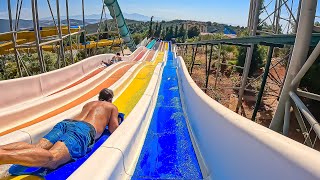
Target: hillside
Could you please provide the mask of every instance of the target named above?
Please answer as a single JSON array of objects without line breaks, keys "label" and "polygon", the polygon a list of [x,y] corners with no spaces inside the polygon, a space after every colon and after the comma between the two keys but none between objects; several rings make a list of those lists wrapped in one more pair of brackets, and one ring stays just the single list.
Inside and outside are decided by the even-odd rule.
[{"label": "hillside", "polygon": [[[131,33],[141,33],[145,32],[149,30],[150,21],[148,22],[133,20],[126,19],[126,22],[130,29]],[[210,33],[223,33],[224,29],[225,26],[229,27],[237,32],[244,28],[239,26],[234,26],[223,24],[218,23],[214,22],[203,22],[207,25],[209,34]],[[180,26],[184,23],[188,21],[189,20],[174,20],[170,21],[162,21],[154,22],[153,24],[153,28],[155,28],[155,24],[158,23],[160,24],[161,23],[163,28],[174,26]],[[98,23],[94,24],[91,24],[86,26],[86,29],[89,33],[96,32],[98,25]],[[113,20],[108,20],[108,25],[111,25],[113,22]],[[196,22],[200,22],[198,21],[193,21]]]}]

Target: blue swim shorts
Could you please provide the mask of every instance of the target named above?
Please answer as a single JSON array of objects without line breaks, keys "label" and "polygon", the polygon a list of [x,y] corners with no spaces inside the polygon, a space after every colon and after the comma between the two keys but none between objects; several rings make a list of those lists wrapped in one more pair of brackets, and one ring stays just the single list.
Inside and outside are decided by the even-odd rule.
[{"label": "blue swim shorts", "polygon": [[54,144],[59,141],[63,142],[65,144],[69,151],[71,158],[75,160],[82,157],[92,150],[92,148],[95,142],[96,131],[94,127],[90,124],[86,122],[82,121],[78,121],[69,119],[66,119],[54,126],[54,127],[48,134],[43,137],[48,140],[53,144]]}]

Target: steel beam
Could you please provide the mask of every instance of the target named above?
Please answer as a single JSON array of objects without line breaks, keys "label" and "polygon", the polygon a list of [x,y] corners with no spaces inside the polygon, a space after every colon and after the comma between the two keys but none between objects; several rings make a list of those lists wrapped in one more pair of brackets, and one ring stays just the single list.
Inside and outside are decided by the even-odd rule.
[{"label": "steel beam", "polygon": [[[59,39],[62,39],[62,31],[61,24],[60,13],[60,9],[59,0],[56,0],[57,15],[58,27],[58,33]],[[60,47],[59,45],[60,53],[60,54],[62,58],[63,66],[66,67],[66,62],[65,58],[64,45],[63,41],[60,41]],[[68,30],[70,29],[70,26],[67,27],[69,27]],[[70,32],[71,31],[67,32],[70,33]]]},{"label": "steel beam", "polygon": [[35,0],[31,0],[32,12],[33,22],[35,38],[35,41],[37,49],[38,56],[40,67],[41,74],[45,72],[45,67],[43,62],[42,49],[40,45],[40,39],[39,26],[37,18],[38,18],[37,13],[37,1]]},{"label": "steel beam", "polygon": [[293,92],[289,92],[289,94],[292,99],[301,112],[304,116],[311,126],[311,127],[315,132],[318,137],[320,137],[320,126],[318,122],[306,106],[297,95]]},{"label": "steel beam", "polygon": [[84,52],[85,50],[84,55],[86,59],[87,56],[87,52],[86,37],[86,30],[85,25],[86,27],[85,22],[85,11],[84,0],[82,0],[82,16],[83,22],[84,36]]},{"label": "steel beam", "polygon": [[307,57],[309,47],[311,40],[312,31],[314,24],[315,14],[317,5],[317,1],[311,0],[304,0],[302,3],[301,13],[300,18],[295,45],[293,51],[290,64],[288,69],[288,73],[282,91],[277,109],[270,125],[270,128],[280,133],[283,128],[284,117],[285,107],[286,102],[289,101],[289,91],[296,91],[291,85],[292,81],[302,67]]},{"label": "steel beam", "polygon": [[213,45],[211,45],[210,52],[209,62],[208,63],[208,67],[206,75],[206,87],[205,92],[207,92],[209,81],[210,72],[211,68],[212,55],[213,51]]},{"label": "steel beam", "polygon": [[70,24],[69,13],[69,5],[68,0],[66,0],[66,11],[67,23],[68,29],[69,39],[70,53],[70,57],[73,65],[74,61],[73,53],[72,46],[73,48],[72,42],[72,38],[70,34],[71,34]]},{"label": "steel beam", "polygon": [[265,66],[265,70],[263,76],[262,82],[261,85],[257,99],[254,110],[251,120],[254,121],[255,121],[256,116],[260,106],[262,100],[263,92],[264,94],[265,85],[266,85],[269,72],[272,58],[273,54],[274,47],[270,46],[269,49],[268,53],[267,62]]},{"label": "steel beam", "polygon": [[[16,32],[13,32],[11,33],[12,37],[12,41],[14,49],[16,65],[17,65],[17,69],[19,77],[23,77],[23,76],[22,72],[19,58],[17,49],[16,45],[17,47],[16,40]],[[10,0],[8,0],[7,3],[8,9],[9,21],[10,31],[11,31],[15,30],[13,28],[12,15],[11,8],[11,4]]]},{"label": "steel beam", "polygon": [[[242,100],[244,93],[244,91],[249,73],[254,48],[254,44],[251,44],[251,47],[247,49],[246,59],[245,61],[244,70],[241,82],[241,88],[239,92],[237,108],[236,106],[236,112],[238,112],[242,104]],[[261,0],[255,0],[255,6],[254,23],[252,29],[250,32],[251,36],[255,36],[256,35],[257,27],[259,20],[259,9]]]}]

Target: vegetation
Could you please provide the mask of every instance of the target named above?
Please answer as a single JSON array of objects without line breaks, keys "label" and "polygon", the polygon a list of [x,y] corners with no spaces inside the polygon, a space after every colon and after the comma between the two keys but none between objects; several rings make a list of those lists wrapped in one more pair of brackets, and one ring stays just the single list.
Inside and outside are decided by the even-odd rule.
[{"label": "vegetation", "polygon": [[[315,93],[320,94],[320,80],[319,76],[320,72],[320,57],[318,57],[314,64],[312,66],[308,71],[302,80],[300,86],[301,87],[307,90],[307,91]],[[309,51],[309,56],[314,49],[314,48],[311,48]]]},{"label": "vegetation", "polygon": [[188,30],[188,37],[191,38],[198,36],[199,36],[200,32],[200,29],[199,31],[198,27],[195,26],[191,28]]}]

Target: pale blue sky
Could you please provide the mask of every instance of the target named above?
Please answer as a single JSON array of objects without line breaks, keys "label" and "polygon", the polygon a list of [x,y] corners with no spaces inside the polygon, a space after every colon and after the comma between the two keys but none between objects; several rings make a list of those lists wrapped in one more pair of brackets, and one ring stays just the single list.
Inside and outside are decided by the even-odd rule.
[{"label": "pale blue sky", "polygon": [[[123,12],[130,13],[137,13],[149,16],[161,17],[167,19],[185,19],[221,22],[236,25],[246,25],[250,0],[156,0],[151,1],[145,0],[118,0]],[[85,10],[86,14],[99,14],[101,11],[102,0],[85,0]],[[70,15],[81,15],[81,0],[69,0],[70,8]],[[50,15],[46,0],[38,0],[39,6],[40,18],[49,17]],[[31,19],[30,0],[24,0],[22,15],[22,19]],[[7,0],[0,0],[0,18],[7,18]],[[60,0],[61,14],[65,16],[65,0]],[[15,11],[16,0],[11,0],[13,12]],[[54,9],[56,0],[49,0]],[[297,6],[297,0],[294,0],[293,8]],[[269,13],[271,12],[272,6],[270,6]],[[265,0],[267,4],[270,0]],[[284,13],[286,13],[284,8]]]}]

